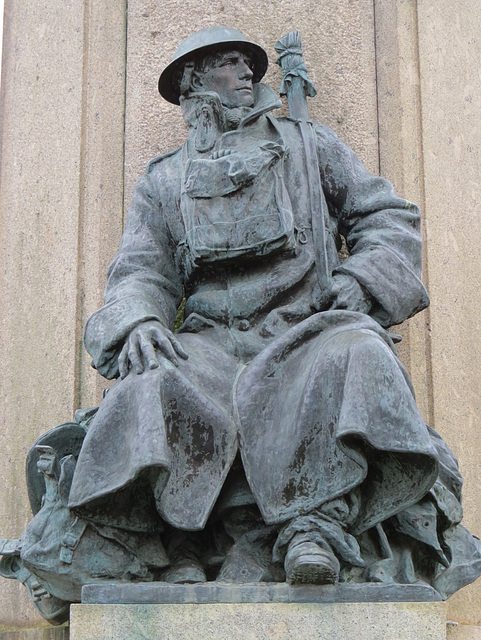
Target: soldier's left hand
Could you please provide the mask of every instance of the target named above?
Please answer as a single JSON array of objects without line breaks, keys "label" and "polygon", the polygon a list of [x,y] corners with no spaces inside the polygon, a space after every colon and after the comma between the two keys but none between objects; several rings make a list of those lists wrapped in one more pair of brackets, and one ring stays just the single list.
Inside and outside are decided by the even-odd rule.
[{"label": "soldier's left hand", "polygon": [[211,158],[212,160],[216,160],[222,158],[226,156],[231,155],[232,151],[229,149],[223,149],[225,150],[220,150],[213,152]]},{"label": "soldier's left hand", "polygon": [[148,320],[133,328],[126,340],[118,359],[120,378],[125,378],[131,369],[140,374],[147,370],[151,370],[159,367],[160,359],[164,358],[172,362],[175,366],[179,366],[178,356],[185,360],[189,357],[174,334],[157,320]]},{"label": "soldier's left hand", "polygon": [[372,304],[370,296],[354,277],[346,274],[337,274],[333,276],[333,283],[330,291],[332,300],[330,310],[342,309],[346,310],[355,311],[367,314],[370,311]]}]

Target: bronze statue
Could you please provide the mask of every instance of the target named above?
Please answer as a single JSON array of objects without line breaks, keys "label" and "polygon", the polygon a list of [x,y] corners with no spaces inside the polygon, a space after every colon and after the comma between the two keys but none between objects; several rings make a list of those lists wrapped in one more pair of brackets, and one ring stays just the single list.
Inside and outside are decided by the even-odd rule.
[{"label": "bronze statue", "polygon": [[[440,437],[426,426],[416,406],[411,382],[396,354],[397,336],[387,330],[425,308],[430,300],[420,279],[421,249],[418,207],[396,195],[390,182],[367,172],[356,155],[329,128],[308,119],[305,96],[314,94],[294,33],[277,44],[292,117],[275,118],[271,112],[282,105],[276,92],[261,82],[268,66],[266,52],[235,29],[217,27],[201,30],[185,40],[158,81],[162,97],[181,107],[189,134],[182,148],[153,159],[137,182],[121,246],[109,270],[104,306],[88,320],[84,342],[100,375],[118,379],[99,407],[42,437],[30,455],[30,469],[39,463],[48,488],[30,471],[35,517],[21,540],[3,542],[3,574],[15,578],[23,570],[40,586],[29,591],[68,602],[78,600],[82,584],[105,580],[192,583],[208,581],[319,584],[380,582],[408,584],[423,581],[446,597],[481,574],[481,545],[461,525],[461,479],[456,460]],[[173,330],[181,301],[186,303],[181,326]],[[340,261],[341,238],[345,240],[350,255]]]}]

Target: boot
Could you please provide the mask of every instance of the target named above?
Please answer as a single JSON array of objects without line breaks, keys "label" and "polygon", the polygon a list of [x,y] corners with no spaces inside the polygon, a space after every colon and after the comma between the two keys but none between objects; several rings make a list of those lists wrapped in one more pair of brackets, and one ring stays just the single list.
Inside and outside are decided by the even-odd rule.
[{"label": "boot", "polygon": [[334,584],[339,580],[340,566],[339,562],[326,543],[325,548],[323,548],[317,543],[309,539],[309,534],[299,533],[293,537],[289,544],[284,563],[286,579],[289,584]]}]

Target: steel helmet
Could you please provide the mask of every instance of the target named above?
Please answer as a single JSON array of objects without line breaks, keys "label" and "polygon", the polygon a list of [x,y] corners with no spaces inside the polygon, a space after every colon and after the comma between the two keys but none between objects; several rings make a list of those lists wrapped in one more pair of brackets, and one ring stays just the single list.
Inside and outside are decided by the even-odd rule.
[{"label": "steel helmet", "polygon": [[255,43],[250,41],[239,31],[235,29],[221,26],[216,26],[203,29],[194,33],[182,42],[175,53],[173,60],[164,70],[159,79],[158,85],[159,93],[168,101],[174,104],[179,104],[180,89],[176,80],[177,73],[184,63],[195,55],[205,53],[210,49],[215,48],[214,50],[233,49],[249,53],[253,60],[253,82],[259,82],[265,74],[268,66],[268,58],[264,49]]}]

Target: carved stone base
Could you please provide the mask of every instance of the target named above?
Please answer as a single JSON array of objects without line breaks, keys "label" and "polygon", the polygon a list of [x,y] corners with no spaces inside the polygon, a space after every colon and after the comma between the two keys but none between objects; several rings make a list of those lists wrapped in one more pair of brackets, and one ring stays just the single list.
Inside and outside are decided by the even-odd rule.
[{"label": "carved stone base", "polygon": [[272,603],[198,604],[81,604],[71,606],[70,640],[155,640],[162,637],[171,640],[190,640],[202,638],[213,640],[266,640],[271,638],[277,640],[330,640],[337,638],[348,640],[446,640],[446,621],[445,604],[441,602],[367,603]]}]

